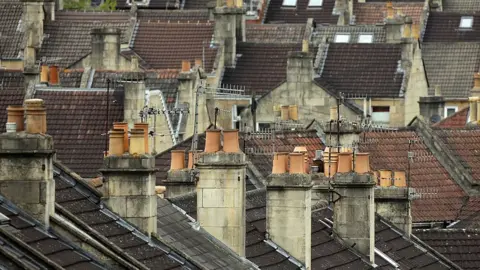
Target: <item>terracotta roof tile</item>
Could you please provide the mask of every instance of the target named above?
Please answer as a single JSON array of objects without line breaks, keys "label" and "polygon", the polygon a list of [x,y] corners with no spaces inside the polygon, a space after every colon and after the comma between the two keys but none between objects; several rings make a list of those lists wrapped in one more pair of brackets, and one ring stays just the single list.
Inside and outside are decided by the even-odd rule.
[{"label": "terracotta roof tile", "polygon": [[323,0],[323,6],[319,8],[309,8],[308,6],[309,0],[297,0],[297,4],[296,7],[283,7],[283,0],[270,0],[265,20],[266,23],[282,22],[287,23],[306,23],[309,18],[313,18],[317,24],[337,24],[338,20],[338,15],[333,15],[333,11],[335,4],[335,0]]},{"label": "terracotta roof tile", "polygon": [[143,9],[139,9],[137,15],[137,19],[141,21],[149,21],[147,20],[156,21],[169,21],[174,22],[179,21],[183,21],[198,22],[196,21],[207,22],[209,19],[208,9],[196,10],[161,10]]},{"label": "terracotta roof tile", "polygon": [[[353,12],[355,16],[355,24],[372,24],[383,23],[386,16],[386,6],[385,2],[376,2],[358,3],[354,0],[354,8]],[[414,24],[419,26],[422,14],[424,6],[424,2],[410,2],[406,3],[394,1],[392,1],[393,7],[395,13],[400,13],[411,17]]]},{"label": "terracotta roof tile", "polygon": [[480,15],[476,14],[468,16],[473,16],[473,25],[471,29],[462,29],[459,27],[463,14],[447,12],[431,12],[429,15],[423,39],[424,42],[453,42],[466,41],[471,42],[476,41],[480,41]]},{"label": "terracotta roof tile", "polygon": [[24,77],[22,72],[16,71],[0,70],[0,133],[5,132],[5,124],[7,120],[7,113],[6,108],[10,105],[22,105],[24,100],[24,93],[25,89],[24,84]]},{"label": "terracotta roof tile", "polygon": [[222,83],[225,84],[244,86],[247,95],[255,91],[257,95],[262,95],[271,91],[286,79],[286,75],[288,55],[290,51],[300,50],[301,44],[295,44],[237,43],[237,52],[240,56],[237,57],[235,68],[226,68]]},{"label": "terracotta roof tile", "polygon": [[182,60],[191,60],[192,62],[196,59],[202,59],[202,46],[205,46],[205,70],[210,72],[213,68],[217,53],[217,49],[211,46],[211,42],[213,37],[214,27],[213,23],[199,23],[177,22],[173,23],[151,22],[140,22],[134,40],[133,50],[154,69],[180,69]]},{"label": "terracotta roof tile", "polygon": [[23,40],[24,32],[24,27],[21,23],[22,16],[23,10],[23,3],[19,2],[0,2],[0,58],[4,59],[13,58],[19,58],[19,54],[21,50]]},{"label": "terracotta roof tile", "polygon": [[341,92],[347,95],[358,96],[381,97],[399,97],[404,76],[403,72],[398,70],[398,66],[401,60],[402,54],[402,49],[400,45],[394,44],[351,44],[331,43],[328,47],[321,77],[315,80],[325,80],[337,91]]},{"label": "terracotta roof tile", "polygon": [[467,125],[469,111],[469,107],[467,107],[444,119],[437,123],[433,125],[434,127],[445,128],[463,128]]},{"label": "terracotta roof tile", "polygon": [[450,176],[446,170],[423,143],[419,138],[415,131],[393,131],[391,132],[366,132],[361,135],[362,139],[360,142],[360,151],[370,153],[370,164],[372,170],[398,170],[407,171],[408,167],[408,159],[407,155],[409,144],[408,140],[415,140],[418,142],[411,146],[411,151],[415,154],[414,162],[410,164],[411,185],[420,196],[420,198],[413,201],[412,206],[412,215],[414,222],[456,220],[462,206],[466,195],[463,191]]},{"label": "terracotta roof tile", "polygon": [[246,24],[246,39],[248,42],[263,43],[301,43],[304,37],[305,30],[306,26],[305,24]]}]

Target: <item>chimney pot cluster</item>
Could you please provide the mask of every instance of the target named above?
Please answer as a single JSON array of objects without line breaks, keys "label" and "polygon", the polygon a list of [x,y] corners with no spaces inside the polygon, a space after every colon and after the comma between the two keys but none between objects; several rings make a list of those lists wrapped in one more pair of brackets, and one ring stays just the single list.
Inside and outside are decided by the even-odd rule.
[{"label": "chimney pot cluster", "polygon": [[11,106],[7,107],[8,115],[7,123],[16,123],[16,131],[19,132],[24,130],[24,113],[26,116],[26,132],[33,134],[46,134],[46,109],[45,111],[44,103],[42,99],[29,99],[25,101],[25,108],[21,106]]},{"label": "chimney pot cluster", "polygon": [[274,154],[273,163],[272,174],[281,174],[289,172],[291,174],[307,174],[308,167],[306,166],[308,163],[305,157],[307,153],[299,152],[290,153],[284,152],[278,152]]},{"label": "chimney pot cluster", "polygon": [[110,137],[108,156],[120,156],[127,152],[128,152],[132,155],[140,155],[149,154],[148,137],[148,123],[135,123],[134,128],[130,130],[131,135],[130,138],[130,142],[128,139],[128,124],[121,122],[115,122],[114,125],[114,129],[109,132],[109,139]]},{"label": "chimney pot cluster", "polygon": [[50,85],[58,85],[59,83],[59,73],[58,66],[52,66],[42,65],[41,68],[40,82],[45,84],[47,83]]},{"label": "chimney pot cluster", "polygon": [[392,186],[399,187],[405,187],[407,186],[406,179],[406,175],[404,171],[396,171],[384,170],[380,170],[379,172],[374,175],[378,176],[376,178],[377,185],[381,186],[382,187],[388,187]]},{"label": "chimney pot cluster", "polygon": [[221,130],[217,130],[213,129],[213,130],[206,130],[206,136],[205,153],[214,153],[222,150],[226,153],[236,153],[240,152],[239,141],[238,130],[223,130],[223,149],[221,146]]},{"label": "chimney pot cluster", "polygon": [[355,153],[355,157],[351,149],[346,148],[342,148],[340,152],[336,152],[334,149],[326,148],[323,155],[324,161],[324,173],[326,177],[333,177],[337,173],[346,173],[354,171],[358,174],[364,174],[370,172],[369,159],[369,153]]}]

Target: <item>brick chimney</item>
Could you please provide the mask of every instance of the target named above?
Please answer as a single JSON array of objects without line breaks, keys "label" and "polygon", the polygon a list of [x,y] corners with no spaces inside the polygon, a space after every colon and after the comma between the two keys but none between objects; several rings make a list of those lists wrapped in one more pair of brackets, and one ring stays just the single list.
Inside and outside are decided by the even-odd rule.
[{"label": "brick chimney", "polygon": [[96,69],[119,70],[119,63],[121,30],[114,28],[94,28],[91,32],[92,52],[90,58],[92,68]]},{"label": "brick chimney", "polygon": [[124,149],[125,143],[125,137],[129,134],[123,129],[114,129],[109,132],[110,139],[108,155],[104,158],[104,167],[100,170],[105,178],[104,183],[104,196],[102,199],[108,207],[134,225],[147,235],[155,234],[157,229],[156,223],[157,221],[157,206],[155,186],[156,177],[155,160],[145,149],[144,129],[132,129],[129,145],[129,149]]},{"label": "brick chimney", "polygon": [[[192,173],[192,167],[194,156],[192,151],[189,151],[188,158],[188,163],[185,162],[186,156],[185,150],[171,150],[171,167],[169,171],[168,170],[167,180],[163,182],[166,187],[166,191],[164,194],[166,198],[170,198],[174,197],[191,192],[194,192],[196,188],[195,184],[195,180]],[[189,165],[187,168],[187,163]]]},{"label": "brick chimney", "polygon": [[206,143],[205,152],[198,155],[196,166],[199,172],[199,181],[197,185],[197,216],[201,226],[216,238],[222,240],[224,243],[241,256],[245,256],[245,189],[246,161],[245,154],[239,150],[235,151],[238,147],[239,143],[238,138],[238,131],[232,131],[223,138],[223,150],[220,145],[219,130],[207,130],[206,135]]},{"label": "brick chimney", "polygon": [[303,153],[289,153],[288,158],[289,164],[287,173],[286,158],[286,154],[278,153],[274,156],[272,173],[267,179],[267,236],[274,242],[283,248],[290,254],[298,260],[304,263],[306,269],[311,269],[311,190],[312,186],[311,176],[305,172],[305,161]]},{"label": "brick chimney", "polygon": [[371,174],[362,174],[355,172],[349,173],[339,173],[335,174],[332,185],[337,195],[334,195],[334,221],[333,228],[336,235],[345,241],[348,246],[351,246],[368,257],[373,264],[374,262],[375,238],[375,232],[374,191],[375,182]]},{"label": "brick chimney", "polygon": [[122,79],[124,87],[124,121],[127,122],[129,127],[133,128],[134,123],[138,123],[141,122],[140,114],[139,114],[146,104],[145,99],[146,99],[145,74],[141,72],[131,72],[124,74]]},{"label": "brick chimney", "polygon": [[8,199],[23,209],[46,226],[49,227],[49,217],[54,214],[55,190],[55,186],[53,178],[53,160],[54,150],[52,137],[46,134],[46,115],[43,100],[39,99],[29,99],[25,101],[25,113],[26,119],[25,130],[23,130],[23,108],[17,106],[8,108],[8,120],[9,132],[0,134],[0,184],[0,193]]},{"label": "brick chimney", "polygon": [[242,6],[243,4],[243,0],[229,0],[227,1],[217,0],[217,4],[213,12],[215,20],[215,34],[214,32],[215,41],[219,43],[223,43],[224,49],[224,66],[230,67],[234,65],[236,57],[236,46],[237,40],[241,42],[245,40],[245,10]]}]

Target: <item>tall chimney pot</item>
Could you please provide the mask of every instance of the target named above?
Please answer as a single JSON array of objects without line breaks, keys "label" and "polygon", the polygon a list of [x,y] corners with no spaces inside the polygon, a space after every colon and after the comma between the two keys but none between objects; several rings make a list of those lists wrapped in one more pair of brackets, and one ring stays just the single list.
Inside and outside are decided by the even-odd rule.
[{"label": "tall chimney pot", "polygon": [[191,65],[190,60],[182,60],[182,70],[180,71],[185,72],[189,72],[191,68]]},{"label": "tall chimney pot", "polygon": [[304,162],[305,162],[303,153],[290,153],[289,156],[289,163],[290,161],[289,170],[290,174],[304,174],[305,172],[305,167]]},{"label": "tall chimney pot", "polygon": [[29,99],[25,101],[26,111],[26,133],[36,134],[40,133],[45,134],[46,132],[46,113],[43,100],[41,99]]},{"label": "tall chimney pot", "polygon": [[115,129],[115,128],[109,132],[109,148],[108,155],[111,156],[119,156],[123,155],[125,151],[124,146],[124,142],[125,130],[123,129]]},{"label": "tall chimney pot", "polygon": [[389,0],[389,2],[388,0],[386,4],[387,14],[387,18],[392,19],[394,18],[394,12],[393,5],[391,0]]},{"label": "tall chimney pot", "polygon": [[123,141],[123,148],[124,152],[128,152],[129,147],[128,130],[128,123],[126,122],[114,122],[113,125],[113,129],[115,129],[124,130]]},{"label": "tall chimney pot", "polygon": [[342,152],[338,154],[338,165],[337,172],[340,173],[344,173],[351,172],[352,170],[352,155],[354,155],[350,152]]},{"label": "tall chimney pot", "polygon": [[144,131],[143,129],[132,129],[131,131],[130,142],[130,146],[129,153],[133,155],[143,155],[145,154]]},{"label": "tall chimney pot", "polygon": [[185,150],[172,150],[171,153],[171,165],[170,170],[180,170],[185,169]]},{"label": "tall chimney pot", "polygon": [[355,158],[354,167],[355,165],[354,171],[359,174],[364,174],[369,172],[370,170],[369,157],[369,153],[356,153]]},{"label": "tall chimney pot", "polygon": [[337,173],[338,163],[338,153],[336,152],[331,152],[331,150],[327,152],[324,152],[323,156],[324,158],[324,173],[326,177],[332,177]]},{"label": "tall chimney pot", "polygon": [[24,130],[24,112],[25,110],[23,106],[17,105],[11,105],[7,107],[7,123],[16,123],[16,131],[19,132]]},{"label": "tall chimney pot", "polygon": [[219,130],[207,130],[206,133],[205,152],[208,153],[212,153],[220,151],[221,133],[221,131]]},{"label": "tall chimney pot", "polygon": [[149,148],[149,137],[148,123],[135,123],[134,126],[135,129],[142,129],[144,132],[144,143],[145,153],[150,153]]},{"label": "tall chimney pot", "polygon": [[227,153],[236,153],[240,151],[239,142],[238,130],[224,130],[223,133],[223,151]]},{"label": "tall chimney pot", "polygon": [[49,75],[48,77],[49,67],[46,65],[42,65],[41,68],[41,75],[40,82],[45,84],[49,82]]},{"label": "tall chimney pot", "polygon": [[278,152],[274,154],[272,172],[272,174],[280,174],[285,173],[287,172],[288,158],[288,153],[284,152]]},{"label": "tall chimney pot", "polygon": [[49,81],[48,79],[49,85],[58,85],[59,83],[59,73],[58,66],[50,66],[49,71]]},{"label": "tall chimney pot", "polygon": [[281,106],[281,119],[285,121],[288,120],[289,120],[289,107],[288,105],[285,105]]}]

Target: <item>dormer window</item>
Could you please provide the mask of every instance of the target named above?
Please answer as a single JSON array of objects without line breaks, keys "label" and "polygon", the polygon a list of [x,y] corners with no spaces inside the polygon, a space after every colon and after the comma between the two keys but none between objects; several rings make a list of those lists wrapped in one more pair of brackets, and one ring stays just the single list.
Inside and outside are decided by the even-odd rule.
[{"label": "dormer window", "polygon": [[350,41],[350,34],[348,33],[338,33],[340,34],[336,34],[334,40],[335,43],[349,43]]},{"label": "dormer window", "polygon": [[309,2],[308,6],[311,7],[321,7],[323,4],[323,0],[309,0]]},{"label": "dormer window", "polygon": [[462,18],[461,16],[460,28],[472,28],[473,24],[473,17],[471,16],[463,16]]},{"label": "dormer window", "polygon": [[358,39],[358,43],[373,43],[373,34],[360,34]]},{"label": "dormer window", "polygon": [[283,0],[283,6],[288,7],[295,7],[296,5],[297,0]]}]

